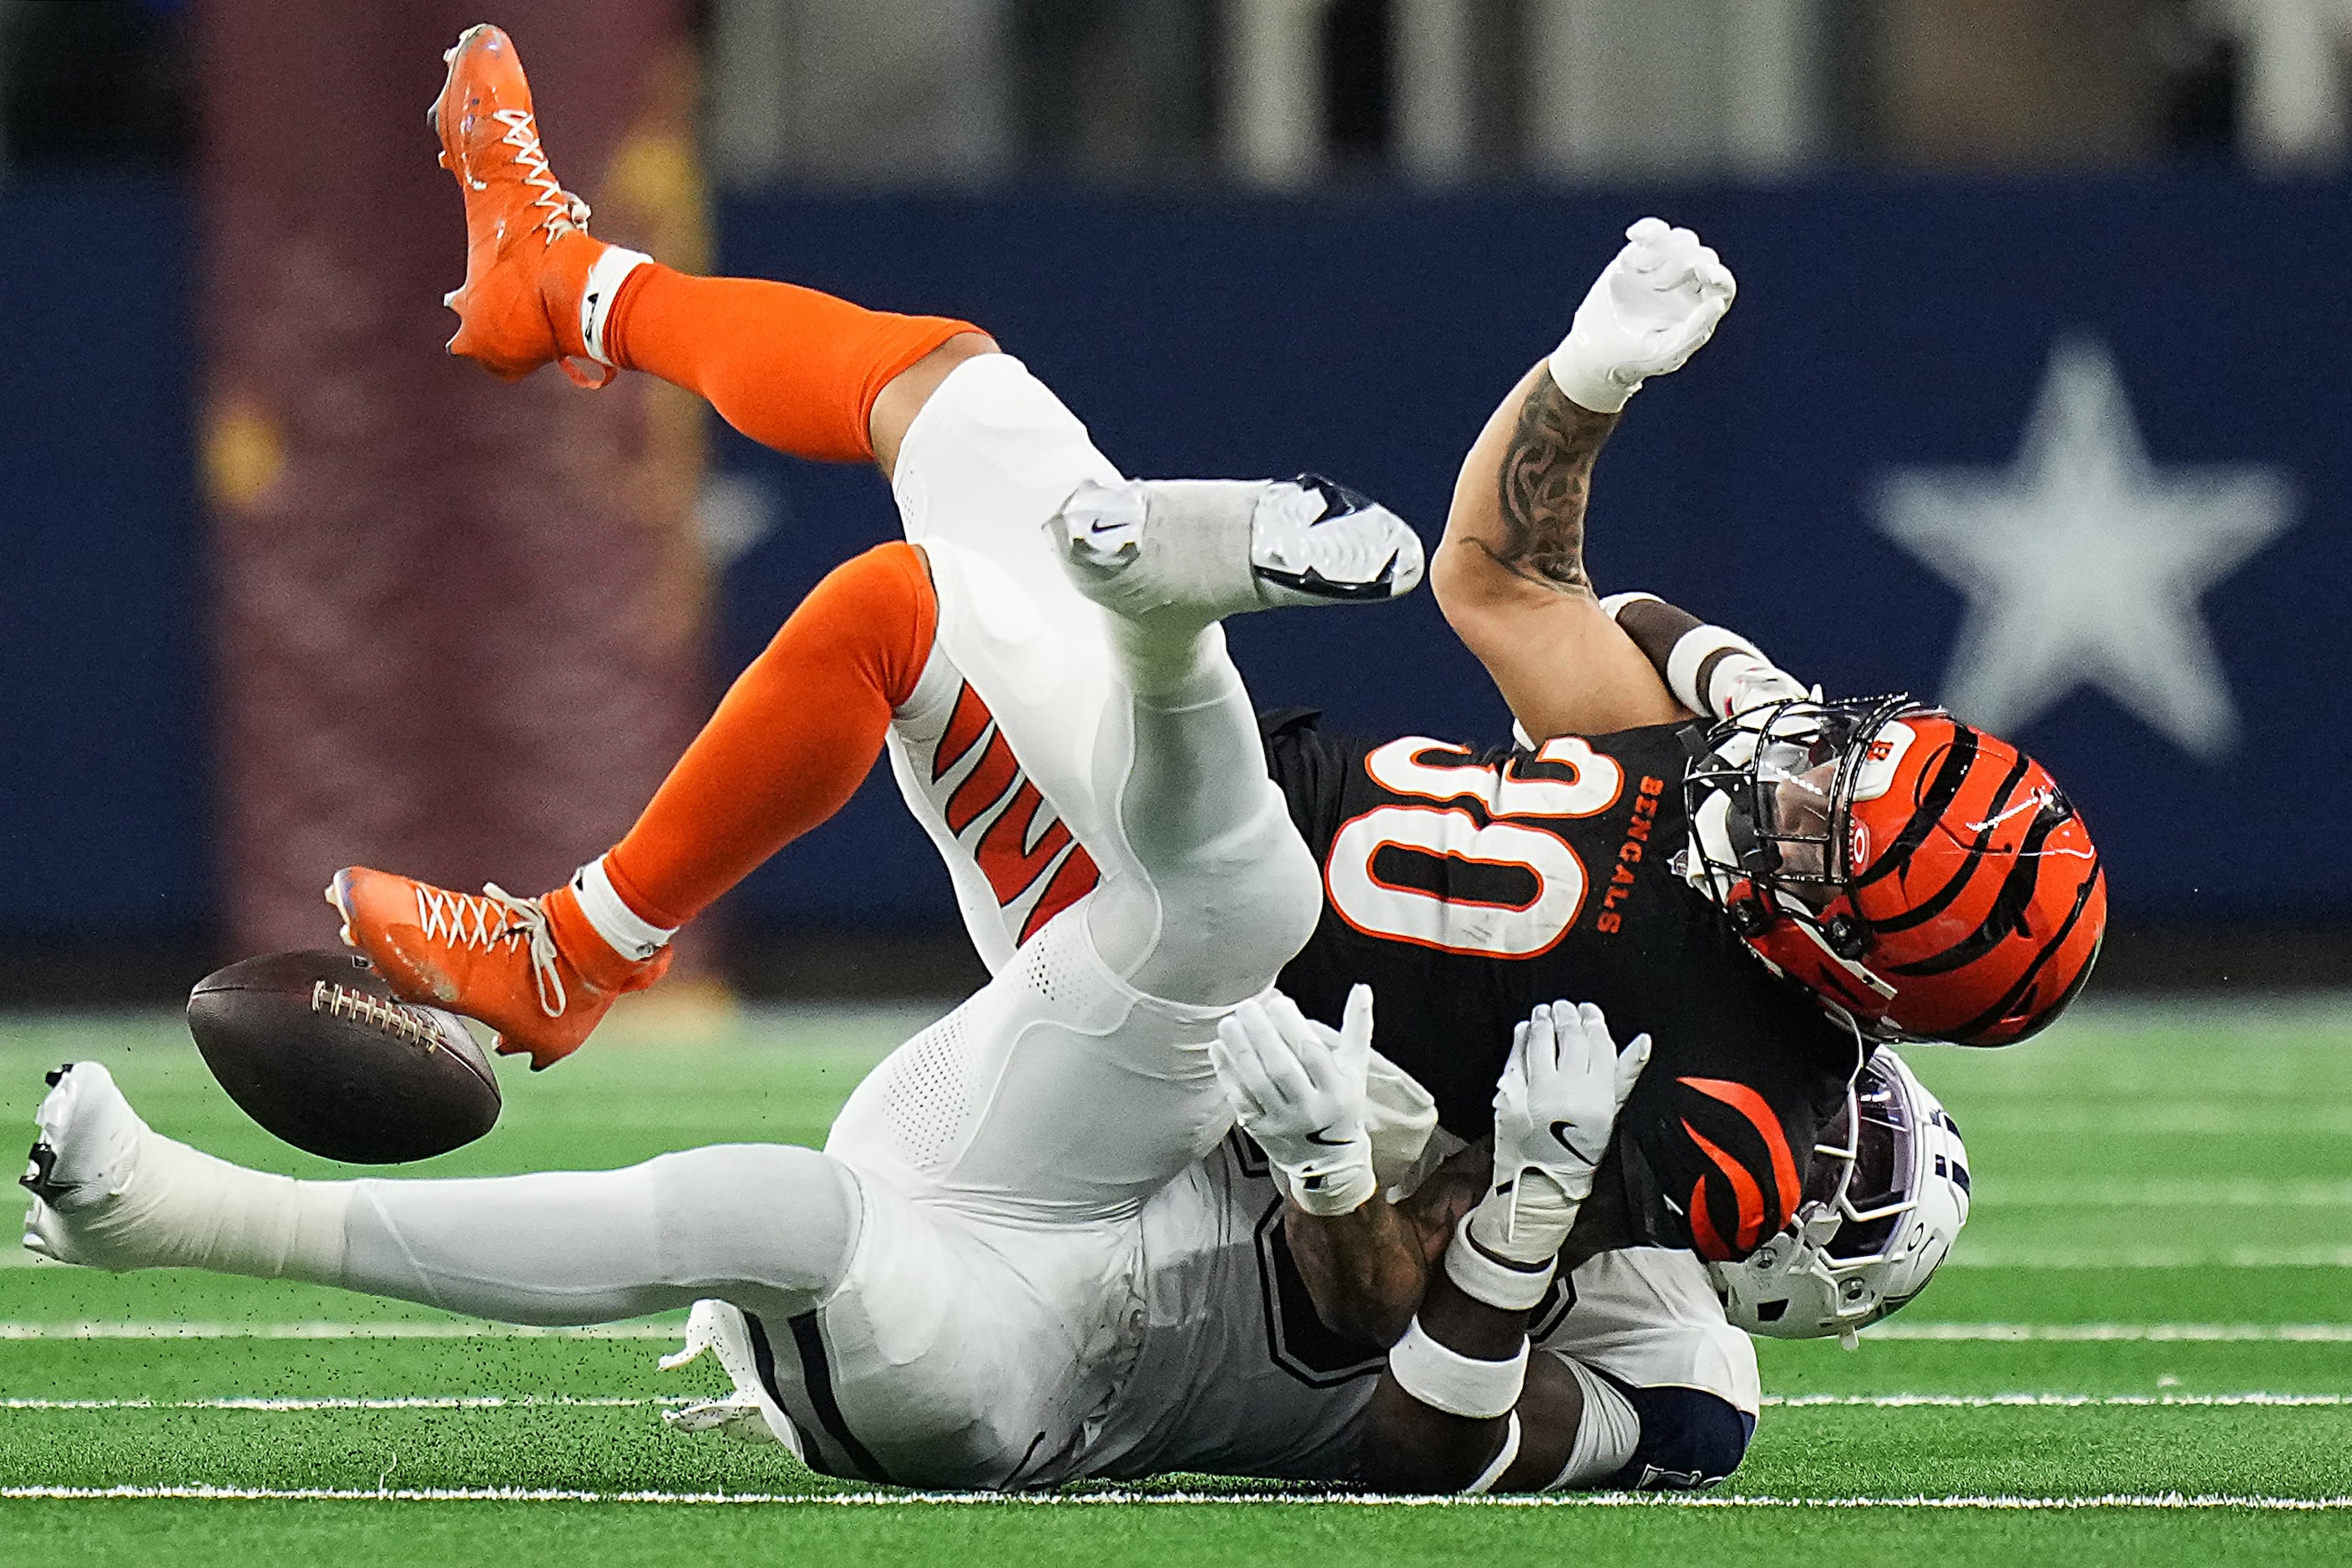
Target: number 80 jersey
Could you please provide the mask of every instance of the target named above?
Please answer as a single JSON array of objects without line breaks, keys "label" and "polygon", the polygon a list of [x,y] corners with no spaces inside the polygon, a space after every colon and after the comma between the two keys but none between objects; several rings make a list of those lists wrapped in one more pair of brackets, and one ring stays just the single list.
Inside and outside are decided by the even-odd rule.
[{"label": "number 80 jersey", "polygon": [[1377,1047],[1431,1089],[1447,1130],[1472,1141],[1492,1131],[1492,1099],[1515,1026],[1538,1004],[1562,999],[1601,1005],[1618,1041],[1651,1033],[1654,1057],[1621,1120],[1613,1155],[1638,1237],[1715,1258],[1742,1258],[1783,1226],[1800,1202],[1817,1131],[1837,1112],[1859,1057],[1854,1037],[1750,954],[1718,912],[1669,865],[1685,841],[1683,726],[1666,725],[1486,752],[1416,735],[1372,743],[1323,733],[1313,712],[1290,711],[1264,719],[1269,768],[1324,876],[1325,906],[1316,933],[1277,981],[1307,1014],[1335,1025],[1352,984],[1374,988]]}]

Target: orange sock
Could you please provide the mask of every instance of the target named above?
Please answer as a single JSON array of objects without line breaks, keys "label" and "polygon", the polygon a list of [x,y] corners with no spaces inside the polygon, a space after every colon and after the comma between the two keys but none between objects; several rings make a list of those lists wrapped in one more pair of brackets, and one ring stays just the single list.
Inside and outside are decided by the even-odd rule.
[{"label": "orange sock", "polygon": [[610,307],[603,333],[608,355],[617,365],[646,372],[700,394],[733,427],[763,445],[806,458],[837,462],[872,459],[869,421],[873,402],[888,382],[950,338],[979,330],[961,321],[874,311],[816,290],[770,280],[699,278],[651,263],[632,271]]},{"label": "orange sock", "polygon": [[739,678],[628,834],[604,859],[613,888],[640,918],[661,928],[682,925],[792,840],[826,820],[848,801],[880,755],[892,710],[910,696],[928,659],[937,627],[938,605],[923,558],[913,545],[901,542],[878,546],[836,568],[810,594],[760,657]]}]

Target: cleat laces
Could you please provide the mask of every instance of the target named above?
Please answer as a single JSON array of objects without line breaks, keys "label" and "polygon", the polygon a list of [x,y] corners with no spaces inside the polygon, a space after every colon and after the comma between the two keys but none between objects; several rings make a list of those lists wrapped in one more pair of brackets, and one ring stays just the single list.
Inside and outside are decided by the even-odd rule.
[{"label": "cleat laces", "polygon": [[[530,110],[494,110],[491,118],[509,128],[500,142],[515,149],[514,162],[522,169],[522,182],[537,192],[532,204],[547,212],[538,228],[547,245],[571,227],[585,228],[592,213],[587,203],[562,188],[553,177]],[[475,189],[487,189],[486,184],[468,175]]]},{"label": "cleat laces", "polygon": [[536,899],[516,898],[495,883],[486,883],[482,896],[457,894],[420,883],[416,884],[419,925],[427,938],[488,951],[502,942],[519,941],[526,942],[541,1011],[549,1018],[562,1017],[569,1001],[560,968],[558,952],[544,909]]}]

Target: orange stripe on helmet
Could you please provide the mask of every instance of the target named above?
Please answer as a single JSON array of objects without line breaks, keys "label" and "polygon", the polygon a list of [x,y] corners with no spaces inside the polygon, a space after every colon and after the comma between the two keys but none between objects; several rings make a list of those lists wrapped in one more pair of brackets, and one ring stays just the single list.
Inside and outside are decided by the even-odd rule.
[{"label": "orange stripe on helmet", "polygon": [[[1763,1237],[1764,1208],[1761,1190],[1750,1173],[1738,1163],[1699,1133],[1686,1119],[1680,1123],[1692,1140],[1729,1180],[1738,1210],[1738,1227],[1734,1240],[1742,1252],[1753,1247]],[[1705,1211],[1694,1208],[1694,1226],[1695,1237],[1698,1227],[1697,1215]],[[1705,1178],[1703,1173],[1698,1182],[1703,1185]],[[1706,1227],[1712,1235],[1712,1223]]]},{"label": "orange stripe on helmet", "polygon": [[1694,1183],[1687,1210],[1690,1221],[1695,1248],[1701,1257],[1711,1261],[1731,1261],[1734,1250],[1725,1244],[1714,1226],[1709,1209],[1706,1175],[1702,1173]]},{"label": "orange stripe on helmet", "polygon": [[1795,1212],[1801,1191],[1801,1182],[1795,1161],[1779,1120],[1762,1096],[1748,1085],[1729,1080],[1685,1077],[1676,1081],[1740,1111],[1753,1126],[1768,1148],[1780,1205],[1776,1212],[1781,1224]]}]

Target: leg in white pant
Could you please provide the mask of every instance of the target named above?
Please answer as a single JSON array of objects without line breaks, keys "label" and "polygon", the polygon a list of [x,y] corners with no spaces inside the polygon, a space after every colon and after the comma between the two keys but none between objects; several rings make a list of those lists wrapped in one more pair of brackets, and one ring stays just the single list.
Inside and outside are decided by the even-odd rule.
[{"label": "leg in white pant", "polygon": [[49,1166],[28,1221],[28,1246],[61,1260],[115,1269],[184,1266],[334,1286],[511,1322],[567,1325],[612,1321],[720,1296],[755,1312],[792,1315],[819,1304],[845,1274],[858,1241],[862,1197],[853,1173],[816,1151],[782,1145],[722,1145],[667,1155],[623,1170],[463,1180],[308,1182],[240,1168],[152,1132],[123,1099],[102,1067],[86,1062],[66,1073],[40,1109],[41,1141]]}]

